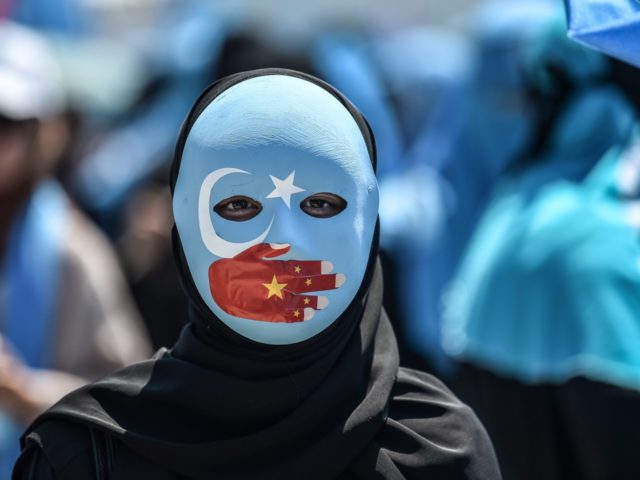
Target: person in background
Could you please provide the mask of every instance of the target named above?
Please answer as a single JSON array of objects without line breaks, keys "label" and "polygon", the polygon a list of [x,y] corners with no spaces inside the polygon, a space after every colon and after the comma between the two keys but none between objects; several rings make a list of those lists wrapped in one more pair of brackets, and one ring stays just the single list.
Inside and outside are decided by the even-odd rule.
[{"label": "person in background", "polygon": [[460,373],[458,393],[477,411],[494,441],[505,479],[623,479],[640,477],[636,453],[640,438],[640,337],[640,248],[637,198],[640,174],[637,140],[633,141],[634,120],[640,105],[625,85],[638,85],[640,76],[567,39],[564,15],[558,5],[556,17],[521,39],[519,56],[538,120],[533,142],[499,185],[466,253],[447,304],[443,332],[446,351],[465,363]]},{"label": "person in background", "polygon": [[[404,361],[409,360],[415,368],[431,370],[446,378],[451,362],[440,347],[440,297],[448,279],[446,268],[438,268],[459,255],[452,227],[457,222],[468,222],[472,212],[468,208],[462,217],[455,207],[458,195],[474,195],[473,191],[461,190],[457,184],[443,175],[447,170],[447,163],[465,160],[457,155],[468,120],[472,97],[470,93],[475,63],[471,39],[450,29],[422,26],[398,32],[377,42],[375,48],[377,62],[389,87],[389,102],[393,105],[403,132],[404,150],[393,172],[380,180],[381,247],[394,261],[384,265],[386,277],[393,281],[385,283],[385,294],[394,298],[398,309],[389,311],[397,317],[394,327],[398,336]],[[396,276],[389,278],[388,264],[394,265]]]},{"label": "person in background", "polygon": [[112,370],[149,355],[149,345],[127,291],[115,257],[107,241],[71,203],[51,174],[68,140],[68,130],[62,115],[65,107],[65,96],[58,70],[45,41],[35,33],[4,19],[0,24],[0,477],[7,478],[19,451],[18,435],[31,420],[70,391]]},{"label": "person in background", "polygon": [[[531,139],[534,121],[517,52],[522,36],[550,18],[554,9],[552,2],[536,1],[483,2],[464,16],[465,34],[432,28],[405,32],[380,50],[380,59],[391,85],[399,83],[395,95],[407,133],[414,132],[404,157],[405,169],[381,181],[381,206],[382,246],[394,252],[399,264],[398,293],[404,312],[404,331],[406,344],[443,377],[451,378],[457,366],[441,345],[441,323],[443,303],[471,235],[489,200],[491,190],[507,168],[524,150]],[[406,203],[422,207],[408,209]]]},{"label": "person in background", "polygon": [[[114,29],[109,39],[118,46],[117,39],[126,49],[105,49],[109,53],[101,64],[93,66],[78,55],[82,50],[83,43],[74,38],[67,39],[66,48],[78,56],[78,71],[70,71],[69,75],[89,79],[88,89],[94,88],[107,97],[105,103],[113,107],[130,95],[129,102],[124,102],[117,113],[113,112],[107,130],[96,137],[68,177],[69,188],[79,203],[112,238],[117,238],[122,229],[122,216],[126,204],[138,190],[159,171],[166,171],[170,162],[175,131],[179,128],[183,113],[189,106],[192,98],[215,78],[220,52],[227,34],[222,15],[218,14],[215,3],[198,0],[150,2],[140,8],[151,10],[138,18],[139,23]],[[105,8],[104,17],[112,7],[111,15],[134,16],[135,2],[116,4],[105,2],[100,5]],[[124,92],[114,88],[102,79],[86,72],[92,68],[96,70],[105,69],[104,75],[113,83],[120,82],[125,84]],[[117,61],[128,54],[133,54],[131,61],[135,68],[119,68]],[[115,70],[117,79],[109,79]],[[99,49],[94,55],[102,56]]]}]

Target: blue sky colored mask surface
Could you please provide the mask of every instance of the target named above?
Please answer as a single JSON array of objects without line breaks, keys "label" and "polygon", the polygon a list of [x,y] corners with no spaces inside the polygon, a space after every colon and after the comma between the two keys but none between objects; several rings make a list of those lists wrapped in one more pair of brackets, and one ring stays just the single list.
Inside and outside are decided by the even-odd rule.
[{"label": "blue sky colored mask surface", "polygon": [[[378,209],[378,189],[365,141],[352,115],[331,93],[309,81],[285,75],[265,75],[245,80],[229,88],[215,98],[198,117],[187,136],[173,198],[174,215],[190,273],[201,296],[215,315],[236,332],[255,341],[268,344],[290,344],[308,339],[331,325],[352,301],[361,284],[368,262]],[[319,218],[304,211],[300,203],[319,193],[336,195],[346,202],[346,208],[329,218]],[[233,199],[249,199],[262,208],[257,215],[242,221],[226,218],[213,209],[222,204],[232,209],[247,202],[234,203]]]}]

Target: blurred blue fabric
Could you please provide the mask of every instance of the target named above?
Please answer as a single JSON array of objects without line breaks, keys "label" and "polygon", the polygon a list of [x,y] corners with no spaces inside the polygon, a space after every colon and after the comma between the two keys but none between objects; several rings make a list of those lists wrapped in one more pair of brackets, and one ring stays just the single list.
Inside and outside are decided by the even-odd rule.
[{"label": "blurred blue fabric", "polygon": [[[483,212],[494,184],[512,164],[518,160],[533,140],[537,121],[530,97],[531,83],[542,89],[547,88],[544,72],[548,66],[578,54],[578,59],[561,67],[572,79],[591,78],[602,69],[603,63],[598,55],[580,56],[584,50],[566,41],[561,49],[544,42],[549,25],[561,25],[564,20],[562,7],[553,1],[494,1],[481,5],[466,17],[472,41],[461,39],[443,29],[409,32],[380,49],[380,62],[396,97],[402,105],[402,93],[411,93],[411,99],[405,102],[428,107],[420,120],[408,107],[410,130],[404,158],[406,167],[381,181],[381,207],[382,245],[400,253],[396,255],[402,275],[398,280],[406,322],[406,340],[413,350],[429,360],[433,367],[443,375],[449,372],[451,364],[441,345],[440,324],[444,297],[475,226]],[[438,101],[428,102],[430,91]],[[422,95],[428,101],[414,101]]]},{"label": "blurred blue fabric", "polygon": [[[4,311],[0,313],[2,338],[9,343],[1,348],[8,348],[30,368],[48,368],[52,360],[52,341],[57,312],[61,262],[61,252],[68,209],[67,199],[59,185],[53,181],[46,181],[36,189],[23,212],[13,225],[3,264],[2,277]],[[0,410],[0,474],[2,478],[10,478],[13,465],[19,453],[18,438],[24,427],[13,422],[9,416]]]},{"label": "blurred blue fabric", "polygon": [[[429,360],[434,368],[442,374],[448,374],[453,366],[442,347],[440,330],[443,300],[471,235],[484,209],[494,182],[528,145],[534,132],[534,120],[528,100],[527,83],[523,70],[523,48],[537,29],[562,16],[561,8],[551,2],[527,1],[523,2],[500,1],[484,4],[470,13],[467,19],[474,48],[462,54],[449,57],[451,70],[461,74],[451,77],[447,88],[442,90],[451,92],[448,103],[433,112],[433,117],[427,120],[411,154],[412,163],[430,165],[429,150],[419,146],[437,144],[433,140],[427,141],[429,135],[442,135],[448,148],[432,150],[442,156],[433,160],[437,175],[416,175],[431,181],[425,186],[425,198],[435,199],[431,223],[437,229],[418,247],[405,252],[401,290],[408,293],[406,300],[408,341],[414,350]],[[408,198],[402,203],[413,209],[420,203]],[[442,42],[433,34],[434,49],[442,49]],[[383,210],[386,191],[384,183],[381,188]],[[439,128],[428,134],[428,129],[439,123]],[[441,71],[448,58],[442,58]],[[394,191],[399,193],[402,189],[395,187]]]},{"label": "blurred blue fabric", "polygon": [[2,333],[10,342],[27,365],[36,368],[43,368],[49,365],[51,353],[50,342],[57,304],[58,281],[60,269],[60,256],[68,204],[61,187],[54,181],[46,181],[36,189],[25,210],[14,224],[4,262],[3,281],[5,292],[5,310],[2,316]]},{"label": "blurred blue fabric", "polygon": [[604,53],[608,54],[640,67],[640,2],[633,0],[565,0],[569,25],[569,36],[575,40]]},{"label": "blurred blue fabric", "polygon": [[[637,228],[630,224],[627,205],[614,195],[613,173],[619,166],[622,148],[616,147],[605,155],[610,148],[628,140],[634,125],[634,109],[618,91],[607,86],[584,91],[567,108],[552,136],[548,153],[529,169],[502,184],[475,234],[449,299],[443,329],[444,344],[448,352],[460,359],[525,382],[562,382],[576,375],[640,389],[640,330],[636,315],[640,306],[640,245]],[[603,158],[585,181],[577,181],[598,158]]]},{"label": "blurred blue fabric", "polygon": [[[460,34],[444,28],[422,27],[399,33],[375,44],[375,55],[386,85],[389,89],[388,96],[395,106],[399,124],[403,124],[404,136],[403,161],[394,172],[381,180],[381,206],[382,246],[405,253],[408,249],[413,251],[411,265],[415,265],[415,253],[425,250],[442,231],[443,223],[454,200],[448,184],[438,172],[455,148],[466,117],[466,107],[469,103],[468,86],[473,56],[470,42]],[[412,302],[403,302],[411,310],[416,303]],[[411,281],[415,288],[422,288]],[[412,293],[407,298],[416,298]],[[412,317],[423,317],[421,313]]]},{"label": "blurred blue fabric", "polygon": [[82,2],[75,0],[58,0],[54,2],[47,0],[16,0],[11,6],[9,12],[10,18],[15,21],[33,28],[49,32],[53,32],[67,34],[84,34],[93,28],[90,17],[83,7]]},{"label": "blurred blue fabric", "polygon": [[460,130],[467,116],[466,109],[469,104],[468,88],[474,63],[474,52],[472,43],[465,35],[450,28],[430,26],[402,30],[386,38],[376,40],[373,44],[374,55],[388,89],[388,94],[397,112],[398,120],[402,127],[405,146],[405,162],[410,165],[428,165],[438,170],[455,146]]},{"label": "blurred blue fabric", "polygon": [[455,208],[455,193],[440,171],[444,165],[459,148],[460,135],[468,117],[469,89],[474,57],[471,42],[460,34],[447,29],[430,27],[401,32],[376,44],[376,56],[404,131],[404,154],[402,166],[380,181],[380,193],[381,245],[395,258],[398,275],[396,288],[403,327],[403,342],[415,353],[428,360],[433,368],[442,371],[445,358],[441,353],[437,311],[431,308],[439,292],[434,292],[432,263],[433,249],[447,232],[446,221]]},{"label": "blurred blue fabric", "polygon": [[394,114],[387,102],[385,87],[372,59],[372,55],[365,40],[354,34],[329,32],[320,36],[312,49],[312,62],[319,72],[321,77],[341,91],[363,113],[375,133],[378,163],[377,170],[378,178],[383,178],[392,171],[402,168],[403,158],[403,148],[400,127]]},{"label": "blurred blue fabric", "polygon": [[146,63],[149,80],[163,79],[163,87],[153,100],[127,119],[125,123],[110,133],[97,149],[86,157],[77,172],[74,181],[74,189],[84,205],[98,215],[118,209],[135,187],[169,161],[178,129],[192,102],[204,87],[215,78],[215,62],[225,38],[225,29],[213,9],[201,2],[191,1],[170,5],[159,21],[148,30],[135,33],[130,39],[131,45],[141,52]]},{"label": "blurred blue fabric", "polygon": [[[459,296],[460,286],[450,293],[450,284],[476,225],[484,211],[495,183],[521,163],[538,138],[539,102],[533,95],[551,98],[564,95],[554,77],[557,73],[576,90],[584,90],[592,94],[577,101],[565,113],[564,119],[546,139],[551,152],[548,159],[538,159],[546,168],[530,172],[517,187],[532,182],[535,186],[568,174],[578,179],[611,146],[625,138],[631,125],[632,109],[617,92],[600,91],[597,87],[607,73],[608,65],[604,57],[566,40],[564,17],[561,6],[554,2],[516,2],[494,1],[486,4],[470,14],[469,22],[478,46],[477,65],[469,91],[468,117],[451,158],[444,162],[439,172],[449,188],[451,198],[442,234],[436,237],[424,259],[424,265],[413,281],[422,285],[425,291],[419,296],[424,318],[415,333],[416,343],[423,342],[421,352],[436,359],[436,366],[448,369],[447,355],[438,352],[433,343],[440,340],[439,322],[449,295]],[[458,355],[449,335],[447,348]],[[474,254],[483,257],[482,249],[478,247]],[[609,122],[605,128],[600,122]]]}]

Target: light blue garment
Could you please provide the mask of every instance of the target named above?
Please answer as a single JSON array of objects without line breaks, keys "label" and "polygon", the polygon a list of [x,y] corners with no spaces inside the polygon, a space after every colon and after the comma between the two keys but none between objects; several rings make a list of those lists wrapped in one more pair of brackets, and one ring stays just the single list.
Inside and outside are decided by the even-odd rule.
[{"label": "light blue garment", "polygon": [[593,88],[592,84],[600,82],[607,69],[606,60],[600,55],[566,39],[563,12],[560,3],[551,1],[495,1],[484,4],[468,16],[468,24],[476,44],[477,56],[466,93],[465,121],[448,159],[444,161],[439,172],[448,188],[443,190],[447,212],[441,233],[429,247],[420,270],[416,269],[412,284],[423,286],[423,294],[415,296],[423,316],[411,335],[416,344],[422,340],[422,351],[445,368],[447,356],[441,351],[440,326],[444,298],[475,228],[485,209],[494,185],[525,156],[532,145],[542,107],[536,96],[559,98],[556,82],[549,72],[560,72],[577,90]]},{"label": "light blue garment", "polygon": [[[545,1],[488,2],[472,12],[467,19],[471,40],[461,40],[458,35],[443,29],[425,29],[398,36],[379,46],[379,60],[398,101],[405,94],[404,105],[431,106],[417,124],[416,137],[410,138],[405,158],[406,168],[381,180],[381,242],[396,258],[401,275],[398,279],[406,340],[411,349],[430,361],[431,365],[444,375],[451,365],[441,348],[440,323],[443,295],[478,219],[482,213],[493,183],[527,146],[535,127],[534,110],[528,102],[528,83],[523,66],[531,73],[544,67],[544,57],[529,50],[530,43],[538,42],[550,25],[564,20],[560,5]],[[411,118],[402,123],[416,124],[416,113],[409,110]],[[571,42],[565,41],[560,50],[576,47]],[[402,78],[393,78],[394,72]]]},{"label": "light blue garment", "polygon": [[[451,78],[451,94],[440,98],[450,100],[435,112],[431,122],[425,123],[425,128],[411,150],[412,164],[433,165],[437,170],[437,175],[416,177],[430,179],[428,197],[435,198],[441,210],[427,220],[440,229],[417,249],[403,249],[401,269],[404,274],[398,289],[407,294],[404,310],[408,321],[406,327],[408,342],[414,350],[429,360],[440,373],[446,374],[451,365],[447,355],[442,351],[440,333],[441,328],[442,300],[476,224],[483,211],[493,184],[504,169],[526,148],[534,129],[534,113],[527,101],[527,86],[523,71],[524,49],[535,32],[562,17],[562,10],[551,2],[509,1],[487,3],[470,13],[467,20],[473,44],[472,57],[460,52],[452,56],[450,69],[464,74],[468,78]],[[444,50],[437,35],[432,35],[430,39],[437,44],[431,48]],[[383,199],[387,204],[389,189],[383,184]],[[442,137],[445,148],[438,147],[437,136]],[[413,205],[417,202],[407,197],[405,205]],[[439,123],[437,131],[430,129]],[[437,157],[429,159],[431,151]],[[448,59],[445,52],[442,62]],[[437,147],[429,150],[423,146]]]},{"label": "light blue garment", "polygon": [[565,0],[569,26],[569,36],[575,40],[599,51],[613,56],[640,67],[640,3],[635,0]]},{"label": "light blue garment", "polygon": [[[412,264],[415,268],[428,269],[428,265],[423,265],[415,261],[420,257],[422,252],[429,250],[429,245],[433,244],[443,232],[443,224],[453,202],[452,193],[437,171],[427,165],[417,165],[386,177],[380,184],[380,203],[381,245],[396,258],[408,256],[411,260],[408,265],[404,265],[400,273],[403,277]],[[418,308],[414,316],[418,322],[424,322],[424,313],[415,302],[417,292],[424,288],[418,284],[408,289],[402,288],[400,295],[407,298],[401,302],[409,308]]]},{"label": "light blue garment", "polygon": [[137,186],[169,161],[175,141],[175,134],[194,97],[214,78],[215,61],[222,47],[226,33],[213,8],[200,2],[188,1],[169,5],[156,25],[130,38],[131,45],[149,65],[145,73],[151,79],[164,79],[163,87],[153,100],[141,108],[122,125],[110,133],[102,143],[84,159],[74,177],[74,189],[83,204],[95,213],[106,215],[119,208]]},{"label": "light blue garment", "polygon": [[93,28],[90,16],[86,10],[86,6],[81,2],[74,0],[60,0],[53,2],[46,0],[17,0],[13,2],[13,7],[10,11],[10,18],[17,22],[39,30],[67,34],[82,34],[86,33]]},{"label": "light blue garment", "polygon": [[465,108],[469,103],[465,88],[469,82],[473,68],[473,44],[465,35],[450,28],[429,26],[406,29],[376,41],[373,45],[374,56],[388,88],[388,94],[393,103],[404,132],[406,150],[404,164],[425,164],[437,169],[455,144],[458,132],[466,117]]},{"label": "light blue garment", "polygon": [[615,147],[603,158],[585,181],[577,180],[588,166],[611,145],[618,145],[628,139],[633,126],[634,109],[614,89],[600,88],[578,97],[566,112],[551,140],[551,152],[523,174],[505,182],[497,192],[472,240],[447,303],[443,332],[444,346],[452,356],[524,382],[562,382],[579,375],[628,387],[640,388],[640,324],[637,313],[640,306],[640,246],[637,229],[630,224],[627,206],[614,194],[611,171],[619,162],[621,147]]},{"label": "light blue garment", "polygon": [[[0,330],[22,362],[33,368],[46,368],[51,365],[53,340],[59,296],[61,261],[61,252],[68,206],[66,197],[58,184],[53,181],[48,181],[41,184],[34,192],[25,210],[15,222],[4,258],[2,271],[3,299],[0,315]],[[18,425],[7,415],[0,411],[0,473],[3,478],[9,478],[12,466],[19,453],[18,438],[25,425]]]},{"label": "light blue garment", "polygon": [[[378,209],[378,188],[365,141],[353,117],[331,93],[308,81],[284,75],[265,75],[245,80],[231,87],[213,100],[197,119],[187,137],[173,198],[174,216],[191,275],[201,296],[212,311],[229,327],[252,340],[268,344],[290,344],[308,339],[331,325],[352,301],[362,281],[369,256]],[[317,311],[311,319],[295,323],[274,323],[229,315],[217,304],[210,289],[208,271],[213,262],[232,257],[249,247],[260,243],[290,244],[291,250],[273,261],[293,259],[331,262],[335,274],[341,273],[346,279],[339,288],[321,292],[329,304]],[[223,218],[212,210],[219,201],[235,195],[243,195],[259,201],[264,209],[248,221],[231,221]],[[320,192],[335,193],[347,201],[347,209],[330,218],[313,218],[301,210],[300,202],[308,196]],[[243,291],[238,295],[254,295]]]},{"label": "light blue garment", "polygon": [[322,77],[345,94],[367,119],[376,135],[377,160],[377,170],[378,178],[383,178],[388,174],[403,168],[403,147],[400,125],[389,104],[385,87],[378,71],[375,67],[369,47],[364,40],[354,35],[327,34],[318,39],[312,51],[312,60]]},{"label": "light blue garment", "polygon": [[[381,181],[381,243],[393,254],[404,255],[408,250],[423,250],[442,233],[444,220],[453,207],[452,193],[447,182],[441,177],[439,170],[457,148],[462,128],[468,118],[470,101],[469,86],[474,63],[471,42],[461,34],[445,28],[421,27],[401,32],[376,43],[376,56],[397,108],[400,122],[404,125],[406,146],[402,164]],[[424,311],[410,315],[424,321]],[[413,299],[417,296],[404,289],[402,293]],[[416,302],[402,302],[412,309]],[[422,285],[415,285],[415,289],[422,289]],[[416,265],[414,257],[410,265]],[[428,268],[422,264],[419,268]]]},{"label": "light blue garment", "polygon": [[449,216],[455,208],[455,193],[440,171],[458,150],[463,128],[467,122],[471,100],[469,89],[475,66],[472,42],[461,34],[448,29],[429,26],[410,29],[379,40],[375,45],[376,56],[404,131],[405,149],[401,166],[380,181],[381,201],[380,210],[381,244],[388,254],[393,256],[397,272],[395,289],[404,336],[401,340],[410,350],[429,361],[432,367],[442,373],[446,361],[440,349],[439,314],[431,307],[438,303],[439,287],[434,280],[437,275],[433,268],[434,247],[449,233],[447,223]]},{"label": "light blue garment", "polygon": [[150,104],[137,114],[133,116],[127,124],[109,134],[100,146],[86,158],[75,173],[73,180],[75,190],[83,204],[92,211],[104,214],[119,208],[133,190],[170,159],[170,153],[175,141],[175,134],[193,98],[205,85],[205,79],[189,77],[174,81]]}]

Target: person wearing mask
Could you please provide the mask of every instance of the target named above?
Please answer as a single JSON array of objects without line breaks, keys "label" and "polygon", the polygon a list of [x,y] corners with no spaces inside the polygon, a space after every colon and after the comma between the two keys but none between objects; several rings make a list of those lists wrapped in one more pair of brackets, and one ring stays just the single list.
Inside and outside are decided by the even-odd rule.
[{"label": "person wearing mask", "polygon": [[13,479],[142,478],[167,479],[286,479],[377,478],[500,479],[490,440],[473,413],[433,376],[399,367],[397,344],[382,305],[382,274],[378,260],[378,191],[375,175],[376,153],[373,135],[361,114],[335,88],[309,75],[285,69],[264,69],[231,75],[206,88],[189,113],[178,138],[171,177],[174,219],[173,246],[183,284],[190,301],[190,321],[172,350],[161,349],[152,359],[129,367],[69,395],[32,424],[23,437],[23,452],[14,470]]},{"label": "person wearing mask", "polygon": [[19,452],[19,433],[37,416],[69,392],[133,361],[144,358],[150,350],[139,319],[128,295],[113,252],[104,238],[72,204],[60,185],[50,175],[68,139],[68,132],[62,115],[65,104],[64,93],[56,66],[44,40],[35,33],[8,21],[0,21],[0,476],[7,479]]}]

